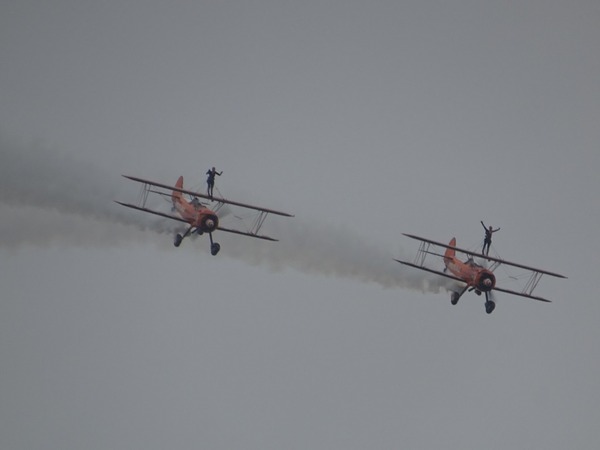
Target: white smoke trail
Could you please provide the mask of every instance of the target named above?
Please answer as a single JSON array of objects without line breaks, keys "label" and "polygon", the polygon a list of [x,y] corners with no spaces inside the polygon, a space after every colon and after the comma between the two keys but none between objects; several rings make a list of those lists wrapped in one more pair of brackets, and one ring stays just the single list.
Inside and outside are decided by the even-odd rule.
[{"label": "white smoke trail", "polygon": [[[44,245],[55,243],[77,245],[115,245],[132,240],[156,240],[155,232],[173,231],[180,224],[141,212],[131,211],[116,204],[112,201],[125,194],[116,188],[133,185],[122,181],[119,174],[109,174],[69,156],[33,146],[17,146],[0,139],[0,211],[2,218],[0,225],[0,247],[15,248],[23,244]],[[266,265],[275,270],[290,267],[305,273],[349,278],[377,284],[386,288],[402,287],[436,292],[448,283],[438,277],[405,268],[392,260],[394,255],[383,249],[366,242],[363,235],[358,235],[344,229],[337,229],[318,223],[307,223],[298,218],[272,218],[269,232],[281,240],[278,244],[219,233],[219,240],[229,242],[220,256],[229,256],[249,263]],[[131,200],[134,191],[129,193],[125,200]]]},{"label": "white smoke trail", "polygon": [[0,203],[17,206],[21,205],[56,210],[60,212],[113,221],[125,224],[137,224],[130,217],[112,205],[112,198],[116,193],[114,175],[104,173],[91,165],[55,151],[46,150],[35,146],[21,146],[7,143],[3,138],[0,142]]},{"label": "white smoke trail", "polygon": [[293,268],[304,273],[349,278],[370,283],[375,283],[385,288],[408,288],[431,292],[437,292],[448,284],[445,280],[423,272],[406,268],[393,260],[395,258],[411,260],[415,255],[394,255],[388,250],[365,240],[365,235],[353,233],[349,230],[313,221],[309,224],[296,218],[276,220],[274,218],[269,231],[281,241],[274,243],[258,242],[252,239],[230,238],[237,240],[226,246],[226,254],[252,264],[264,264],[275,270]]},{"label": "white smoke trail", "polygon": [[126,242],[142,242],[153,236],[157,236],[154,232],[96,217],[91,219],[83,215],[61,212],[55,209],[42,209],[32,206],[20,206],[0,205],[0,212],[2,219],[0,223],[0,248],[16,249],[25,244],[44,247],[54,245],[71,245],[82,247],[115,246]]},{"label": "white smoke trail", "polygon": [[[92,242],[109,244],[132,239],[136,230],[168,231],[172,226],[164,220],[152,220],[148,217],[132,214],[113,202],[119,194],[118,186],[122,187],[119,174],[108,173],[68,155],[36,146],[17,145],[0,138],[0,205],[2,216],[0,227],[0,246],[15,246],[26,243],[40,245],[61,239],[66,242],[81,244],[85,242],[84,235]],[[127,226],[132,229],[126,233]]]}]

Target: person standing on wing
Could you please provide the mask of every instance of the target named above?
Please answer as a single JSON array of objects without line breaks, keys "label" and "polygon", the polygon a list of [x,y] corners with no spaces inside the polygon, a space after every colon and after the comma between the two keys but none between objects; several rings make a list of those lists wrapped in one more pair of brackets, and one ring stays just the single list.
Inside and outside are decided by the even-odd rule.
[{"label": "person standing on wing", "polygon": [[210,168],[206,173],[208,175],[207,180],[207,194],[212,200],[215,179],[215,175],[221,176],[223,172],[217,172],[214,166],[211,170]]},{"label": "person standing on wing", "polygon": [[486,227],[482,220],[480,221],[485,231],[485,235],[484,242],[482,250],[482,254],[489,255],[489,252],[492,240],[492,234],[501,229],[499,228],[498,228],[494,230],[492,226]]}]

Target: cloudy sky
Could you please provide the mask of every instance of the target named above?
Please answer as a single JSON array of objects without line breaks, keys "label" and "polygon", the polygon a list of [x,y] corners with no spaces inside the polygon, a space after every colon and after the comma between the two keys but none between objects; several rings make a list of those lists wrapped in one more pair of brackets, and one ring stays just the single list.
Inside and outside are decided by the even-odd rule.
[{"label": "cloudy sky", "polygon": [[[142,1],[6,0],[0,4],[0,443],[2,449],[391,449],[590,449],[600,445],[600,304],[598,297],[600,126],[600,4],[592,0],[471,1]],[[223,196],[293,213],[294,219],[270,217],[262,231],[282,239],[277,244],[218,234],[222,253],[212,258],[206,239],[186,240],[178,250],[172,246],[173,224],[115,205],[114,199],[135,203],[140,188],[119,175],[126,173],[170,184],[183,174],[187,186],[204,189],[205,171],[213,165],[223,172],[216,185]],[[407,232],[476,249],[483,241],[481,221],[502,229],[494,236],[493,251],[502,258],[565,274],[569,279],[542,278],[535,293],[554,300],[549,304],[501,294],[494,314],[485,314],[482,298],[469,294],[454,307],[438,279],[396,264],[392,258],[412,258],[419,245],[400,234]],[[509,284],[516,274],[501,272],[498,279]],[[223,220],[236,221],[234,210]]]}]

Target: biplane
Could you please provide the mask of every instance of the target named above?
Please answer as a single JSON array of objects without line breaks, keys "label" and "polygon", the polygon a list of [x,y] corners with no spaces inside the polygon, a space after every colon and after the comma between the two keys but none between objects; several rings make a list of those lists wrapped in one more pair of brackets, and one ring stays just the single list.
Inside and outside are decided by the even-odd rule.
[{"label": "biplane", "polygon": [[[216,230],[271,241],[277,241],[277,239],[258,233],[266,218],[270,214],[288,217],[293,217],[293,215],[283,212],[211,196],[183,188],[183,176],[180,176],[175,185],[171,186],[123,174],[123,177],[142,184],[142,191],[137,205],[116,201],[115,202],[123,206],[188,224],[186,232],[176,234],[174,240],[175,247],[179,247],[183,239],[195,233],[199,235],[208,233],[210,241],[210,251],[213,256],[217,254],[221,248],[219,243],[215,242],[212,235]],[[231,205],[253,210],[257,213],[252,226],[247,231],[222,227],[219,221],[219,212],[224,205]],[[150,209],[146,205],[150,193],[161,195],[168,198],[172,204],[171,213],[162,212],[154,209]],[[200,199],[210,201],[210,208],[207,202],[200,201]],[[184,195],[190,196],[191,200],[187,200]]]},{"label": "biplane", "polygon": [[[456,305],[463,294],[468,291],[473,291],[478,295],[485,294],[485,307],[486,313],[490,314],[494,311],[496,304],[493,293],[495,291],[545,302],[551,302],[545,298],[533,295],[534,290],[543,275],[561,278],[567,278],[563,275],[511,262],[456,247],[456,239],[452,238],[449,244],[445,244],[409,234],[403,234],[408,237],[420,241],[420,245],[414,263],[395,259],[399,263],[455,280],[460,283],[460,288],[456,290],[451,290],[451,305]],[[521,291],[502,288],[497,286],[494,271],[502,265],[520,269],[526,272],[528,277]],[[424,264],[428,255],[443,258],[444,270],[438,270]],[[464,254],[467,258],[464,262],[457,258],[456,253]],[[442,248],[442,254],[438,247]],[[480,262],[476,262],[476,257]]]}]

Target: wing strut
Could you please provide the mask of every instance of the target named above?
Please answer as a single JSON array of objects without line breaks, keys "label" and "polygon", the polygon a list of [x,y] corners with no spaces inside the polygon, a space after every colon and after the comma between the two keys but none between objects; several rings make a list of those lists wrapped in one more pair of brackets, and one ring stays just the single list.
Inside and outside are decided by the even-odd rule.
[{"label": "wing strut", "polygon": [[138,195],[137,203],[139,207],[145,208],[151,186],[150,185],[146,183],[142,183],[140,191]]},{"label": "wing strut", "polygon": [[253,229],[253,234],[258,234],[259,231],[267,217],[268,213],[261,211],[257,216],[253,224],[252,231]]},{"label": "wing strut", "polygon": [[421,241],[414,261],[417,266],[423,267],[424,265],[425,260],[426,256],[429,252],[429,250],[431,243],[425,241]]},{"label": "wing strut", "polygon": [[523,289],[523,293],[525,293],[529,295],[531,295],[533,291],[536,287],[540,280],[543,274],[544,273],[538,272],[533,272],[530,277]]}]

